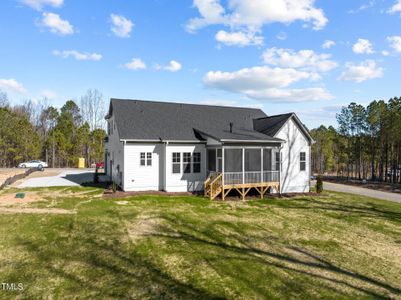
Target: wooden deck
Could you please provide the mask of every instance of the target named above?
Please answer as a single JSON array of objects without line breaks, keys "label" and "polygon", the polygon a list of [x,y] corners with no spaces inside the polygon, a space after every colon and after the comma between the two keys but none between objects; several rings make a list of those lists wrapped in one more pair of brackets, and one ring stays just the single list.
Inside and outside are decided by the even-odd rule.
[{"label": "wooden deck", "polygon": [[270,188],[274,188],[278,193],[280,190],[280,186],[279,182],[263,182],[253,183],[233,184],[223,185],[223,179],[222,181],[223,174],[219,173],[218,174],[214,174],[208,177],[204,184],[204,195],[212,200],[216,198],[220,195],[223,201],[232,190],[236,190],[239,194],[243,201],[251,189],[255,190],[260,194],[261,200],[269,189]]}]

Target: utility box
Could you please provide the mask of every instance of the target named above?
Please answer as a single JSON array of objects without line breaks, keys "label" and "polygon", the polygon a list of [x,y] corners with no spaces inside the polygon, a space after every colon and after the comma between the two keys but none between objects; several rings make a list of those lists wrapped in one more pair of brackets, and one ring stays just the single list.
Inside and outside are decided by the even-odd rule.
[{"label": "utility box", "polygon": [[79,158],[78,161],[78,168],[85,168],[85,158]]}]

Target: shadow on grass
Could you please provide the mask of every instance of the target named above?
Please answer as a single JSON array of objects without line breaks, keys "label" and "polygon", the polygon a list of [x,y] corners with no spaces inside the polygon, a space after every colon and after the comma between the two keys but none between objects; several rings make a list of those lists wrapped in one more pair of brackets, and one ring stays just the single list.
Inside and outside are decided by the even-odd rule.
[{"label": "shadow on grass", "polygon": [[[174,218],[165,218],[173,228],[183,228],[184,230],[176,230],[172,231],[166,227],[161,230],[164,234],[152,234],[152,236],[180,241],[195,249],[201,249],[205,247],[211,247],[216,249],[215,253],[222,253],[208,259],[212,268],[215,261],[230,260],[235,261],[242,260],[248,263],[255,263],[275,267],[279,269],[300,274],[326,282],[349,288],[369,296],[381,299],[388,299],[390,297],[377,292],[377,288],[386,294],[401,295],[401,289],[388,283],[376,279],[357,272],[348,270],[340,267],[306,249],[281,245],[276,241],[258,236],[237,237],[237,235],[227,236],[231,239],[236,239],[234,244],[217,241],[214,235],[204,231],[200,232],[195,227]],[[283,251],[276,252],[263,250],[252,245],[262,242],[269,244],[276,243]],[[238,279],[247,281],[247,278],[238,274],[229,273],[222,268],[214,269],[224,276],[236,277]],[[335,293],[342,294],[339,288]],[[291,284],[295,285],[298,283],[294,282]],[[197,233],[192,234],[187,232]]]},{"label": "shadow on grass", "polygon": [[[34,258],[36,268],[48,272],[52,278],[57,277],[69,282],[63,282],[61,286],[55,288],[64,297],[102,299],[100,298],[127,299],[149,298],[154,299],[222,299],[222,298],[189,284],[176,279],[165,272],[148,258],[134,249],[129,250],[117,240],[106,240],[109,236],[105,239],[94,235],[86,231],[84,235],[74,236],[73,240],[67,241],[60,241],[59,245],[51,247],[40,242],[26,239],[18,241]],[[78,242],[76,248],[74,240]],[[40,287],[44,289],[49,287]]]},{"label": "shadow on grass", "polygon": [[[356,271],[343,268],[318,255],[307,249],[282,244],[277,240],[264,235],[237,234],[234,224],[227,225],[217,221],[211,221],[204,229],[177,215],[165,215],[156,217],[163,220],[157,231],[148,233],[146,237],[156,242],[162,240],[161,249],[165,243],[173,246],[174,254],[187,258],[189,263],[195,263],[197,258],[185,256],[190,254],[189,248],[193,252],[222,278],[227,278],[252,291],[253,296],[265,298],[270,291],[274,296],[296,296],[298,292],[303,296],[316,297],[320,289],[334,293],[334,296],[352,297],[344,288],[360,293],[364,296],[382,299],[387,299],[396,295],[401,295],[401,288]],[[61,292],[62,297],[81,296],[93,298],[113,298],[190,299],[221,299],[225,297],[222,287],[219,295],[209,289],[199,287],[182,278],[190,278],[189,272],[196,271],[196,265],[186,270],[184,276],[173,276],[161,267],[159,260],[151,257],[158,257],[158,243],[148,249],[150,253],[144,254],[130,243],[120,242],[118,233],[107,227],[102,230],[93,230],[91,223],[82,223],[79,228],[66,228],[64,232],[60,232],[60,236],[68,236],[70,238],[57,240],[57,247],[53,247],[42,242],[27,239],[18,241],[35,259],[38,268],[43,268],[52,275],[71,282],[57,289],[69,289]],[[312,199],[314,207],[303,207],[305,209],[330,209],[337,211],[372,216],[390,213],[378,209],[369,215],[363,207],[347,205],[343,206]],[[261,269],[269,269],[273,280],[280,280],[280,285],[270,285],[269,278],[262,277]],[[223,235],[216,230],[217,226],[233,226]],[[274,251],[255,246],[260,244],[271,245]],[[318,285],[313,292],[306,289],[311,286]],[[111,218],[122,218],[116,212]],[[296,209],[301,209],[302,205],[294,205]],[[257,276],[256,280],[249,275]]]},{"label": "shadow on grass", "polygon": [[359,205],[354,203],[352,204],[348,203],[328,202],[323,201],[312,198],[307,199],[298,199],[278,200],[274,200],[269,203],[269,205],[272,205],[278,208],[289,209],[312,210],[320,210],[323,212],[332,212],[343,213],[348,216],[363,217],[378,218],[385,219],[391,221],[401,222],[401,213],[381,208],[371,203],[363,205],[364,204]]}]

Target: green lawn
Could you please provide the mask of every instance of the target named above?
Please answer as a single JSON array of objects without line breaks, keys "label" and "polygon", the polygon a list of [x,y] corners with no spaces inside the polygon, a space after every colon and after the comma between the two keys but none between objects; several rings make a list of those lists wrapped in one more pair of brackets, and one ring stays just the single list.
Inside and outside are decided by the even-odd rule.
[{"label": "green lawn", "polygon": [[[322,196],[242,202],[212,202],[201,197],[138,196],[117,199],[101,198],[101,190],[90,188],[55,188],[29,190],[26,195],[35,194],[39,201],[30,202],[27,207],[36,209],[31,213],[0,212],[0,282],[23,283],[24,291],[0,291],[0,298],[41,299],[101,299],[105,298],[142,299],[205,299],[214,298],[245,299],[282,299],[297,298],[304,299],[323,298],[340,299],[401,298],[401,204],[336,193],[326,193]],[[0,193],[1,197],[16,190],[7,190]],[[55,213],[51,214],[37,213],[43,210]]]}]

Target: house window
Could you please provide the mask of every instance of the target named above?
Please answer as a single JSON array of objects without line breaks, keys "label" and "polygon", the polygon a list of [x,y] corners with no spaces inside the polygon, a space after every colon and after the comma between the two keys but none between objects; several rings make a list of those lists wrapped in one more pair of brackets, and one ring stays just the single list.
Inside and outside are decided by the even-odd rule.
[{"label": "house window", "polygon": [[151,166],[152,164],[152,153],[150,152],[141,152],[140,155],[140,166]]},{"label": "house window", "polygon": [[183,172],[186,173],[191,173],[191,154],[190,152],[186,152],[184,153],[183,154]]},{"label": "house window", "polygon": [[178,174],[181,173],[181,153],[177,152],[173,152],[175,153],[172,153],[172,171],[174,174]]},{"label": "house window", "polygon": [[276,152],[275,155],[275,167],[276,171],[279,171],[280,169],[280,152]]},{"label": "house window", "polygon": [[300,171],[305,171],[306,169],[306,152],[300,152]]},{"label": "house window", "polygon": [[193,173],[200,173],[201,171],[201,153],[199,152],[194,152],[193,157]]},{"label": "house window", "polygon": [[149,152],[147,154],[147,166],[151,166],[152,164],[152,154],[153,153]]},{"label": "house window", "polygon": [[216,149],[209,149],[207,153],[208,159],[207,157],[208,165],[208,172],[215,172],[216,170]]}]

